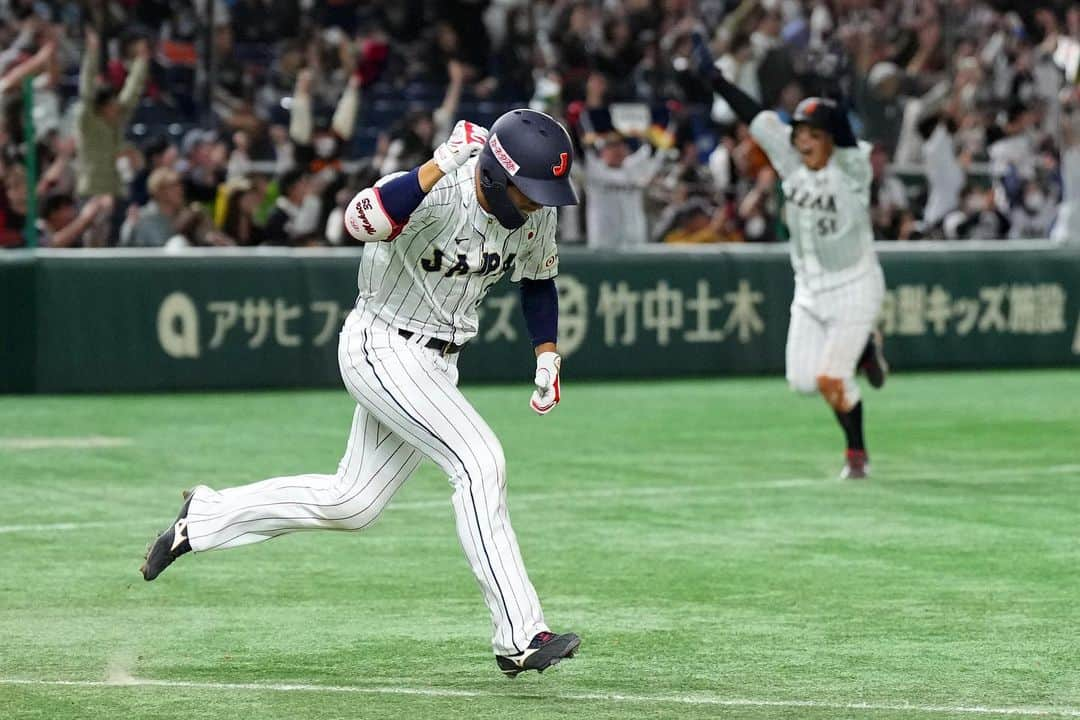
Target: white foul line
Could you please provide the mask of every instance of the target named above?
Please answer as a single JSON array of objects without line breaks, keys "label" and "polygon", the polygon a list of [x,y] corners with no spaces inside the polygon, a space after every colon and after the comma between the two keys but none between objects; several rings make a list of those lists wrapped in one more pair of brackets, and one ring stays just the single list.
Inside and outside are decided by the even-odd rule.
[{"label": "white foul line", "polygon": [[[712,485],[675,485],[655,486],[603,487],[556,493],[546,492],[529,492],[511,493],[511,502],[515,505],[522,505],[532,502],[542,503],[561,498],[596,498],[647,497],[661,495],[675,496],[695,492],[716,493],[729,490],[781,488],[824,483],[820,478],[789,478],[780,480]],[[44,523],[30,524],[0,525],[0,533],[70,531],[100,527],[126,527],[147,526],[146,521],[126,520]],[[387,511],[419,510],[451,507],[451,501],[449,495],[441,499],[392,502],[386,507]]]},{"label": "white foul line", "polygon": [[65,531],[75,531],[89,528],[131,526],[135,524],[131,521],[121,521],[99,521],[69,522],[42,524],[0,525],[0,533]]},{"label": "white foul line", "polygon": [[60,448],[67,449],[79,449],[102,448],[125,447],[133,444],[133,439],[125,437],[117,437],[95,436],[76,436],[58,437],[38,436],[16,437],[0,437],[0,450],[35,450]]},{"label": "white foul line", "polygon": [[802,700],[768,700],[724,697],[702,694],[686,694],[678,695],[574,692],[554,692],[539,689],[534,693],[523,693],[511,687],[506,693],[464,689],[388,686],[374,687],[325,685],[302,683],[223,683],[137,679],[130,678],[117,682],[78,680],[48,680],[0,678],[0,685],[45,686],[108,688],[141,686],[216,691],[242,691],[340,693],[457,698],[549,699],[637,704],[671,704],[697,706],[802,708],[808,709],[885,711],[933,714],[943,713],[1034,717],[1080,717],[1080,708],[921,705],[906,703],[837,702]]}]

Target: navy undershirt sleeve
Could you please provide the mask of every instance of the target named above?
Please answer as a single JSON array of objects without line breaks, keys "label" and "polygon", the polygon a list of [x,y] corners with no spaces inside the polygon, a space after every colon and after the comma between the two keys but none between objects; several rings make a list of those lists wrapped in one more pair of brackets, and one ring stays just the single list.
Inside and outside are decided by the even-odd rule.
[{"label": "navy undershirt sleeve", "polygon": [[558,294],[554,279],[538,280],[523,279],[520,284],[521,304],[524,317],[534,347],[544,343],[557,343],[558,313]]},{"label": "navy undershirt sleeve", "polygon": [[423,200],[426,194],[421,188],[418,177],[419,166],[406,173],[390,180],[378,187],[378,193],[384,210],[394,222],[400,225],[404,224]]},{"label": "navy undershirt sleeve", "polygon": [[755,100],[737,86],[727,80],[719,70],[714,70],[711,75],[711,79],[713,90],[724,98],[740,121],[749,125],[753,120],[764,108]]}]

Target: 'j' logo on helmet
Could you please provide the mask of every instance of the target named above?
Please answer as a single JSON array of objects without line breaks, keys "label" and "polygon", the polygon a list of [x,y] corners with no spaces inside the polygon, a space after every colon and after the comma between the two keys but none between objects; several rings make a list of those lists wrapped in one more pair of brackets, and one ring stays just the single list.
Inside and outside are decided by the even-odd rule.
[{"label": "'j' logo on helmet", "polygon": [[556,177],[560,177],[564,175],[568,169],[569,163],[568,152],[560,152],[560,164],[552,166],[553,173]]}]

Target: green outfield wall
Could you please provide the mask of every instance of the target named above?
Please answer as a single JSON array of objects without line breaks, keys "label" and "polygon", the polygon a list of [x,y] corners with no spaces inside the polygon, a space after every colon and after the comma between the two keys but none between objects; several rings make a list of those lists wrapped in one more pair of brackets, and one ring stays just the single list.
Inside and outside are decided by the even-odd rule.
[{"label": "green outfield wall", "polygon": [[[283,251],[271,252],[206,251],[175,255],[114,251],[19,251],[0,256],[0,390],[7,392],[125,391],[339,385],[336,346],[341,321],[353,303],[359,255],[353,251]],[[564,250],[558,283],[561,297],[560,343],[566,375],[578,379],[781,372],[793,277],[781,248],[747,249],[612,255]],[[991,245],[917,245],[918,250],[882,250],[888,289],[880,322],[894,368],[1015,367],[1080,365],[1080,250],[1035,245],[1028,249]],[[479,337],[464,350],[460,363],[463,380],[528,380],[532,373],[531,349],[521,321],[516,287],[504,280],[492,290],[483,307]]]}]

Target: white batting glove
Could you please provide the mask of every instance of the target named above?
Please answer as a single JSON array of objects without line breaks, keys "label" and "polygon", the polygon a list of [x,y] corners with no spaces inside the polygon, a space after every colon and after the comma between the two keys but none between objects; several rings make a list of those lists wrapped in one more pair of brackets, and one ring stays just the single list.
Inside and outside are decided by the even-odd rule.
[{"label": "white batting glove", "polygon": [[482,149],[487,141],[488,131],[482,126],[463,120],[457,122],[448,140],[441,145],[435,150],[433,158],[435,162],[444,174],[449,174],[461,167],[472,157],[478,154]]},{"label": "white batting glove", "polygon": [[530,405],[535,412],[541,415],[548,414],[561,400],[559,375],[561,364],[561,356],[554,352],[543,352],[537,358],[537,367],[534,381],[536,388],[531,397]]}]

